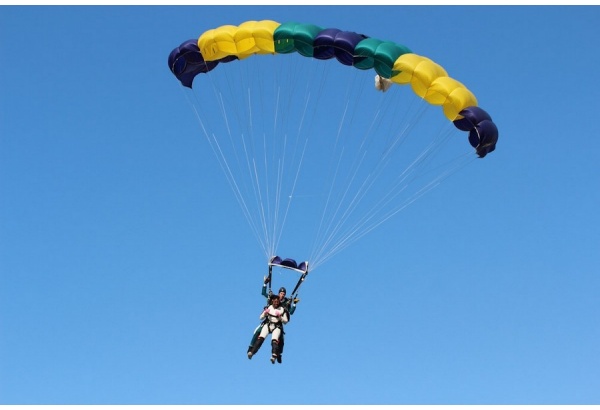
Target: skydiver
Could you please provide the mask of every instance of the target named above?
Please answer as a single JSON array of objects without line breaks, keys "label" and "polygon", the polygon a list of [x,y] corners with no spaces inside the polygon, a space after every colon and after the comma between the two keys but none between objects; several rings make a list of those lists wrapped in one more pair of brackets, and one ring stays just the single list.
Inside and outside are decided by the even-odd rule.
[{"label": "skydiver", "polygon": [[[297,298],[292,299],[286,297],[286,288],[282,286],[279,290],[278,295],[274,295],[271,290],[267,291],[267,284],[269,283],[269,279],[270,278],[266,277],[262,289],[262,295],[266,297],[268,302],[272,300],[271,297],[274,296],[279,299],[280,304],[284,309],[287,316],[287,321],[289,322],[291,315],[295,312],[296,308],[296,304],[301,300]],[[279,352],[277,359],[278,363],[282,363],[282,355],[285,342],[285,338],[283,331],[280,339]]]},{"label": "skydiver", "polygon": [[[292,300],[286,297],[286,288],[282,286],[279,290],[278,294],[280,301],[280,305],[289,312],[290,316],[295,312],[296,306],[300,299],[296,298]],[[268,276],[263,283],[262,291],[262,295],[269,300],[272,294],[271,290],[267,291],[267,285],[269,281]]]},{"label": "skydiver", "polygon": [[272,352],[270,360],[273,365],[278,358],[280,354],[279,345],[280,339],[283,334],[283,326],[287,323],[289,318],[284,309],[280,304],[280,298],[276,295],[271,295],[270,299],[271,303],[264,309],[259,318],[265,321],[258,337],[249,350],[247,354],[248,358],[250,359],[257,353],[268,334],[271,333],[271,338]]}]

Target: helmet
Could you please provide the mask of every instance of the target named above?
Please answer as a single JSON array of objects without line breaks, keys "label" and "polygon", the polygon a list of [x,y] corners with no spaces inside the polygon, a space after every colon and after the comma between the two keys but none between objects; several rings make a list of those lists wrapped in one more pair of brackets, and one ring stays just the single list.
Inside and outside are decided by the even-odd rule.
[{"label": "helmet", "polygon": [[279,293],[283,292],[284,294],[288,293],[286,291],[286,288],[285,287],[281,287],[279,290]]}]

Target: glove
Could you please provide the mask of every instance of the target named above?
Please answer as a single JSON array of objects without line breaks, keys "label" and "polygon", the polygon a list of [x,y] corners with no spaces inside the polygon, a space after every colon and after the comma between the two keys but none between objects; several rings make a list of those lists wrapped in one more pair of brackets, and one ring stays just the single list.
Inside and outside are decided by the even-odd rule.
[{"label": "glove", "polygon": [[301,300],[299,298],[295,298],[293,301],[295,304],[299,302]]},{"label": "glove", "polygon": [[265,285],[269,283],[269,281],[270,281],[268,277],[265,277],[264,279],[264,283]]}]

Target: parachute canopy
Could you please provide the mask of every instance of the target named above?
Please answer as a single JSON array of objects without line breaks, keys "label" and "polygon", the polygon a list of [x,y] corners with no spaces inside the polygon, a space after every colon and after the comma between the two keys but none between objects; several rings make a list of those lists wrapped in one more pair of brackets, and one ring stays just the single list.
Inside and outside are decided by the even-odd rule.
[{"label": "parachute canopy", "polygon": [[271,20],[244,22],[238,26],[226,25],[206,31],[197,39],[188,40],[172,51],[168,60],[169,68],[183,86],[191,88],[195,77],[199,74],[211,71],[221,63],[244,59],[254,55],[298,53],[303,56],[320,60],[335,59],[342,64],[362,70],[373,70],[381,77],[399,85],[410,85],[414,92],[430,104],[441,106],[444,114],[458,129],[468,132],[468,140],[480,158],[495,150],[499,131],[488,113],[478,106],[477,98],[460,82],[450,77],[442,67],[426,57],[413,53],[405,46],[389,41],[383,41],[358,33],[332,28],[323,28],[315,25],[290,22],[281,24]]},{"label": "parachute canopy", "polygon": [[[200,126],[200,134],[206,138],[248,223],[263,249],[269,268],[281,268],[284,273],[300,272],[303,281],[308,273],[308,263],[272,256],[289,252],[301,256],[306,246],[311,271],[340,251],[389,219],[466,165],[494,151],[498,138],[498,130],[490,115],[480,107],[474,94],[437,63],[396,42],[377,39],[361,33],[294,22],[280,23],[270,20],[220,26],[182,43],[171,52],[168,59],[169,68],[181,84]],[[468,137],[456,144],[456,135]]]}]

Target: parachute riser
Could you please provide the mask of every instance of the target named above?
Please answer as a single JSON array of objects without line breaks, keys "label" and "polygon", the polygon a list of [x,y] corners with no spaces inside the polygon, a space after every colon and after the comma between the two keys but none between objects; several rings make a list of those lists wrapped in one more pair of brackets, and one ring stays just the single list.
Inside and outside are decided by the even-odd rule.
[{"label": "parachute riser", "polygon": [[272,265],[269,265],[268,280],[268,291],[269,295],[272,294],[271,286],[272,272]]},{"label": "parachute riser", "polygon": [[291,294],[291,299],[292,301],[297,297],[299,289],[301,285],[304,281],[307,275],[308,275],[308,271],[305,271],[300,278]]},{"label": "parachute riser", "polygon": [[272,267],[276,266],[298,272],[302,274],[290,295],[291,301],[297,297],[299,289],[308,274],[309,266],[308,261],[303,262],[298,265],[293,259],[287,259],[283,260],[277,256],[275,256],[270,259],[269,264],[269,274],[268,278],[269,282],[269,294],[271,294],[271,283]]}]

